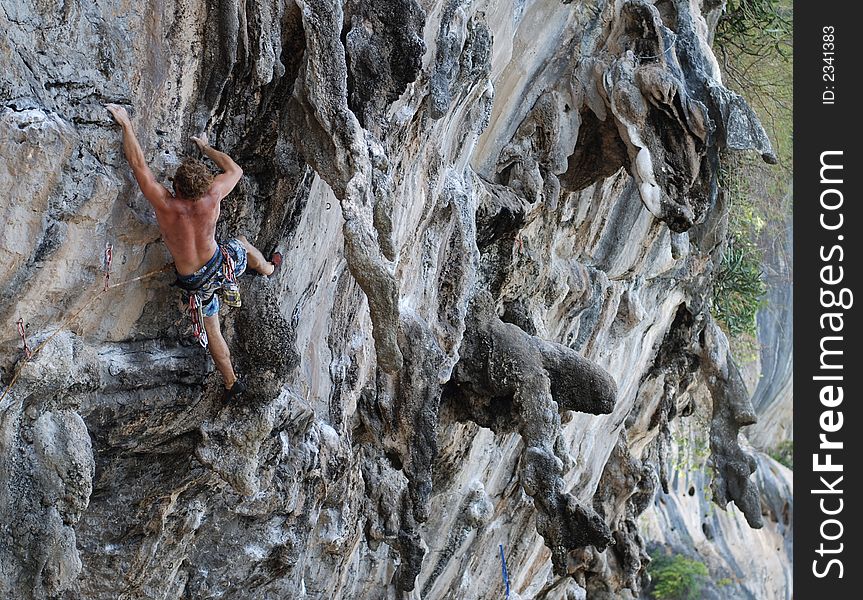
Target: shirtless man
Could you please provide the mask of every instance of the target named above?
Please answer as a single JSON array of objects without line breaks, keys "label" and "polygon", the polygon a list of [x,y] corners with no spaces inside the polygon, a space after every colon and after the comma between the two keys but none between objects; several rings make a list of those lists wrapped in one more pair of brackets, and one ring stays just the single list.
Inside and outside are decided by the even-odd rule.
[{"label": "shirtless man", "polygon": [[264,276],[270,276],[281,262],[281,255],[274,254],[272,262],[265,260],[262,254],[242,236],[222,244],[215,242],[215,231],[220,212],[220,201],[230,193],[242,177],[243,170],[227,155],[208,146],[206,135],[191,138],[198,146],[223,172],[215,177],[203,163],[193,158],[184,158],[173,179],[174,194],[158,183],[147,165],[126,110],[116,104],[106,104],[107,108],[123,131],[123,150],[143,194],[154,209],[162,238],[173,258],[178,277],[177,284],[186,291],[187,302],[193,295],[204,325],[210,353],[223,378],[228,400],[246,390],[234,372],[228,347],[221,333],[219,318],[219,294],[224,294],[226,303],[240,304],[235,280],[248,266]]}]

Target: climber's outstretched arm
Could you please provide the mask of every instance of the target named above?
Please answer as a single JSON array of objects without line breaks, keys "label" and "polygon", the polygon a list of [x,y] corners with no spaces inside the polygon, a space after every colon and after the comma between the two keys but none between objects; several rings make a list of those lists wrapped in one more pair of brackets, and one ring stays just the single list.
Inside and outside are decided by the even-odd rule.
[{"label": "climber's outstretched arm", "polygon": [[123,134],[123,145],[124,153],[132,169],[137,182],[145,197],[155,209],[160,209],[165,207],[168,190],[157,181],[146,163],[143,152],[133,130],[129,116],[124,108],[114,104],[107,104],[106,107],[112,115],[117,123],[121,126]]},{"label": "climber's outstretched arm", "polygon": [[199,149],[219,167],[224,172],[216,176],[210,190],[218,194],[220,199],[228,195],[240,180],[243,174],[243,170],[230,156],[211,147],[208,143],[206,134],[203,134],[199,137],[190,138],[198,145]]}]

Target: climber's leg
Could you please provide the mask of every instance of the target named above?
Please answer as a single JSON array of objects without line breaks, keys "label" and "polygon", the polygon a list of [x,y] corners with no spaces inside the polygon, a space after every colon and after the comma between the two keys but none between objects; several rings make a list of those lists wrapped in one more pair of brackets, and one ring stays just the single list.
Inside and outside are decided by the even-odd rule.
[{"label": "climber's leg", "polygon": [[271,275],[275,269],[275,265],[265,259],[262,253],[249,242],[245,236],[239,236],[237,239],[242,245],[245,248],[249,267],[261,274],[267,276]]},{"label": "climber's leg", "polygon": [[219,318],[218,314],[208,317],[204,317],[204,325],[209,341],[208,348],[217,368],[222,375],[226,389],[231,389],[237,379],[231,363],[231,358],[228,346],[221,333]]}]

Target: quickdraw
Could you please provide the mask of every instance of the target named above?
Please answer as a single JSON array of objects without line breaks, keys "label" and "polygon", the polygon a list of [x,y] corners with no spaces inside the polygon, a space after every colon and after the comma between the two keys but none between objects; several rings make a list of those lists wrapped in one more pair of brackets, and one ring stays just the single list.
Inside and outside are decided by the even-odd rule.
[{"label": "quickdraw", "polygon": [[237,308],[242,304],[238,285],[236,279],[235,264],[233,259],[227,251],[225,247],[220,244],[219,248],[223,257],[223,274],[229,285],[223,287],[223,292],[222,294],[225,304]]},{"label": "quickdraw", "polygon": [[234,262],[232,258],[225,248],[225,247],[219,244],[219,248],[222,254],[224,260],[223,263],[223,272],[226,279],[232,283],[236,283],[236,277],[235,273]]},{"label": "quickdraw", "polygon": [[193,293],[189,295],[189,303],[188,307],[192,322],[193,335],[200,345],[205,348],[208,346],[208,337],[203,322],[203,309],[197,295]]},{"label": "quickdraw", "polygon": [[[23,319],[19,318],[18,323],[18,330],[25,347],[25,359],[19,362],[14,371],[11,380],[0,396],[0,405],[10,392],[17,381],[24,366],[34,357],[62,330],[81,315],[94,302],[101,299],[107,291],[103,289],[99,291],[79,307],[77,311],[68,316],[45,338],[31,351],[27,345],[25,336]],[[165,265],[160,268],[136,277],[109,285],[109,289],[115,289],[136,282],[151,278],[169,269],[171,265]]]},{"label": "quickdraw", "polygon": [[18,331],[22,341],[24,355],[26,359],[30,359],[32,355],[32,352],[27,343],[24,323],[22,318],[19,318],[17,322]]},{"label": "quickdraw", "polygon": [[107,291],[109,287],[110,270],[113,256],[113,247],[111,243],[106,243],[105,248],[104,257],[104,261],[105,265],[104,270],[105,278],[103,291]]}]

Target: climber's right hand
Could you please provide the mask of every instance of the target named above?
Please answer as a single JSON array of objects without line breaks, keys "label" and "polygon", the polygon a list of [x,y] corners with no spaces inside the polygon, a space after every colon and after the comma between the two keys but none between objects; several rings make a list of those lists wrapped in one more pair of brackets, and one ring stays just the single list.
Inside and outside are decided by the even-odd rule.
[{"label": "climber's right hand", "polygon": [[208,139],[206,133],[202,133],[199,137],[193,136],[189,138],[197,144],[199,149],[203,152],[208,145]]}]

